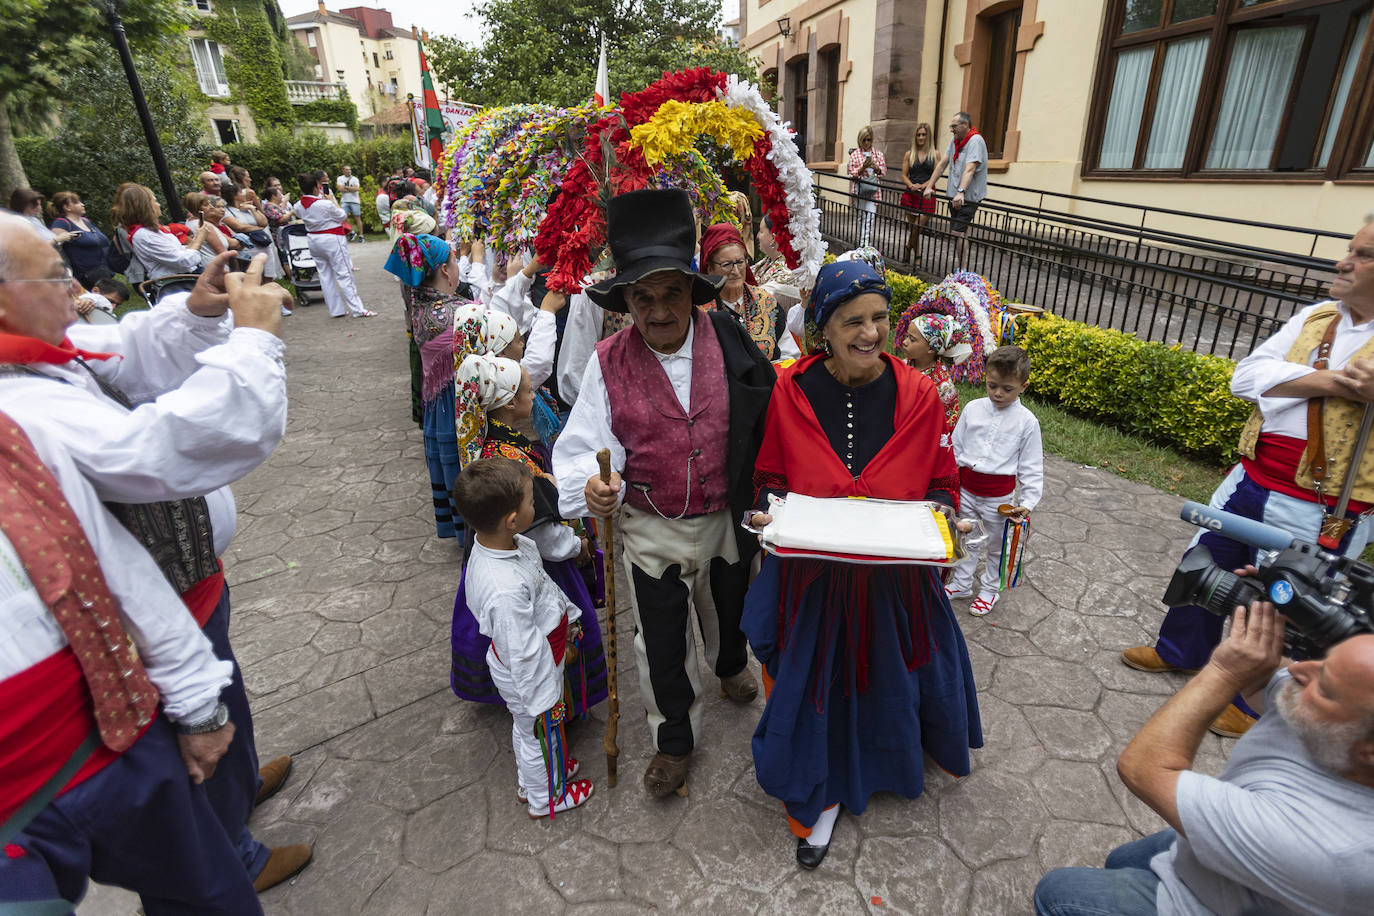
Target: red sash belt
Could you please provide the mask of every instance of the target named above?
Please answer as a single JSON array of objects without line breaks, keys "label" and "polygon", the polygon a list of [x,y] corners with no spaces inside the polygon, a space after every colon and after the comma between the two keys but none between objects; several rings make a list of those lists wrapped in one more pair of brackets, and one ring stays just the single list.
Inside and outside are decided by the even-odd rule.
[{"label": "red sash belt", "polygon": [[[1306,440],[1269,433],[1261,433],[1256,446],[1255,458],[1241,458],[1247,476],[1266,489],[1309,502],[1318,502],[1315,491],[1299,486],[1295,480],[1302,456],[1307,444]],[[1351,498],[1346,515],[1353,517],[1368,510],[1370,505]],[[1334,491],[1328,491],[1322,501],[1326,506],[1334,506],[1339,497],[1339,487]]]},{"label": "red sash belt", "polygon": [[562,664],[565,655],[568,625],[568,616],[564,614],[554,629],[547,637],[556,664]]},{"label": "red sash belt", "polygon": [[[79,664],[70,647],[65,647],[40,662],[0,682],[0,821],[6,820],[66,763],[76,749],[96,726],[91,699]],[[67,791],[93,776],[117,758],[118,754],[101,745],[62,790]]]},{"label": "red sash belt", "polygon": [[307,231],[311,235],[331,235],[346,236],[349,232],[344,226],[340,225],[331,228],[319,230],[315,230]]},{"label": "red sash belt", "polygon": [[959,479],[961,488],[974,496],[982,498],[992,498],[1010,495],[1015,489],[1017,479],[1015,475],[1000,475],[986,474],[961,465],[959,469]]},{"label": "red sash belt", "polygon": [[223,593],[225,580],[221,565],[221,571],[198,582],[180,596],[183,602],[199,626],[203,628],[218,605]]}]

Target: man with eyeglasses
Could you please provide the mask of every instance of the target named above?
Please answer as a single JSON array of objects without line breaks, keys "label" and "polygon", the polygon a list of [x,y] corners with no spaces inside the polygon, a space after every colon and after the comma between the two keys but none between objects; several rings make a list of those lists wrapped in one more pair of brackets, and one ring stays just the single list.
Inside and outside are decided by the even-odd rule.
[{"label": "man with eyeglasses", "polygon": [[[233,498],[227,486],[267,459],[285,432],[286,396],[280,309],[290,294],[262,280],[263,256],[256,257],[242,278],[226,279],[227,252],[207,265],[193,291],[165,296],[157,309],[131,313],[116,325],[76,324],[75,286],[58,253],[22,218],[0,213],[0,409],[23,428],[45,435],[64,449],[114,515],[153,558],[221,659],[235,661],[228,641],[229,593],[218,558],[227,547],[237,522]],[[232,682],[213,711],[198,710],[184,726],[199,731],[223,719],[234,721],[237,733],[206,787],[210,802],[257,891],[297,873],[310,859],[309,845],[266,848],[245,827],[254,804],[280,786],[290,769],[290,758],[278,758],[259,771],[246,694],[236,664]]]}]

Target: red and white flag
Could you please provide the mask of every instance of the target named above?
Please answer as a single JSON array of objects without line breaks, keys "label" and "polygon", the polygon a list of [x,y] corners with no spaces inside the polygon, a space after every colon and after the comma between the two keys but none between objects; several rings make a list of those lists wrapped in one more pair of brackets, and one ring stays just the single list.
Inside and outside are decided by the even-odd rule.
[{"label": "red and white flag", "polygon": [[601,36],[599,59],[593,101],[598,106],[605,106],[610,96],[608,74],[605,37],[603,32]]}]

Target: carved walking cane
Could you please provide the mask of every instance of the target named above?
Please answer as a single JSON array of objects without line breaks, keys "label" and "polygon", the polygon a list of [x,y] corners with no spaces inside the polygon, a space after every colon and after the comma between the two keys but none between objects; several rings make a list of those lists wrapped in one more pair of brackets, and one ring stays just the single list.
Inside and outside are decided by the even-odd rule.
[{"label": "carved walking cane", "polygon": [[[606,653],[608,696],[608,716],[603,745],[607,758],[607,783],[614,788],[617,782],[618,734],[619,708],[617,674],[617,648],[613,519],[608,516],[603,519],[605,530],[603,535],[607,629]],[[611,476],[609,449],[601,449],[597,454],[601,481],[609,485]]]}]

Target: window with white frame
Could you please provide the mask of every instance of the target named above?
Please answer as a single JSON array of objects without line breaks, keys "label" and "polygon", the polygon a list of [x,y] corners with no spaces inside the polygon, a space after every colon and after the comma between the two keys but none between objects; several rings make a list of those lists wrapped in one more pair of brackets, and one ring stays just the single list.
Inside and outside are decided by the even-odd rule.
[{"label": "window with white frame", "polygon": [[190,40],[193,62],[199,87],[205,95],[213,97],[226,97],[230,95],[230,89],[227,79],[220,47],[217,42],[202,38],[196,38]]},{"label": "window with white frame", "polygon": [[310,48],[316,48],[318,45],[318,40],[316,31],[312,29],[307,32],[307,46]]},{"label": "window with white frame", "polygon": [[185,5],[194,9],[199,12],[203,12],[208,13],[212,11],[211,6],[211,0],[184,0]]}]

